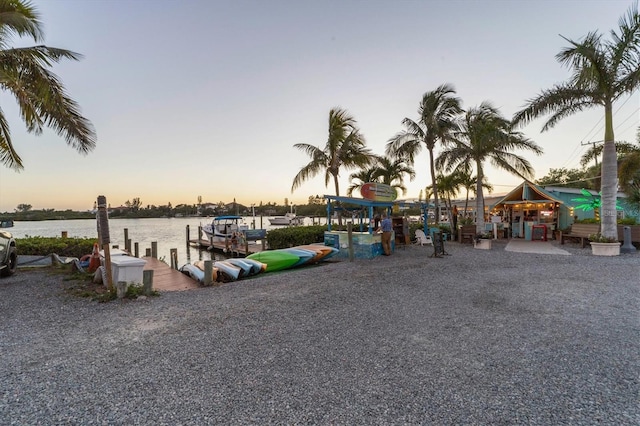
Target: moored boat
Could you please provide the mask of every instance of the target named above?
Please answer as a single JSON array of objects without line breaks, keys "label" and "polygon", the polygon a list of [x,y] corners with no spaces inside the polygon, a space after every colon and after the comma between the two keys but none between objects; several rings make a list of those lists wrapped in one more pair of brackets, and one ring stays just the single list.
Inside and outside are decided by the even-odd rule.
[{"label": "moored boat", "polygon": [[300,217],[293,213],[286,213],[285,216],[280,216],[269,218],[270,225],[279,226],[299,225],[303,224],[304,217]]},{"label": "moored boat", "polygon": [[242,232],[248,230],[248,226],[243,223],[243,217],[230,215],[228,216],[222,216],[214,217],[211,223],[203,226],[202,230],[208,238],[216,242],[223,242],[228,239],[232,238],[234,233]]}]

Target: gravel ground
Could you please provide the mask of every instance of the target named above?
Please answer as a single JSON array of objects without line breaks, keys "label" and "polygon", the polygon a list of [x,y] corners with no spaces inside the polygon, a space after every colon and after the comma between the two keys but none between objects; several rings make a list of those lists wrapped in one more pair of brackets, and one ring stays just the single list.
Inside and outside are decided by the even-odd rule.
[{"label": "gravel ground", "polygon": [[430,259],[431,248],[416,246],[398,249],[392,256],[368,260],[330,262],[300,269],[268,274],[212,288],[167,293],[143,300],[101,304],[65,294],[63,277],[43,270],[19,270],[15,276],[0,280],[0,423],[25,425],[94,424],[196,425],[211,424],[532,424],[547,425],[570,424],[640,425],[640,253],[598,258],[572,244],[562,246],[574,255],[562,256],[507,252],[499,241],[490,252],[448,242],[448,256]]}]

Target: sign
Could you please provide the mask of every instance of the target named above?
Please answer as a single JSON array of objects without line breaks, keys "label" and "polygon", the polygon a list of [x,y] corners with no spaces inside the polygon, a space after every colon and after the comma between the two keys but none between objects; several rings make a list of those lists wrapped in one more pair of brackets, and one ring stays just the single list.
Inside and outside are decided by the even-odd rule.
[{"label": "sign", "polygon": [[324,236],[324,245],[340,249],[339,242],[339,235],[335,234],[325,233]]},{"label": "sign", "polygon": [[393,201],[397,198],[397,194],[396,189],[389,185],[378,183],[373,183],[365,183],[360,189],[361,194],[363,198],[374,201]]},{"label": "sign", "polygon": [[441,257],[448,254],[445,250],[444,245],[444,240],[442,232],[434,232],[433,234],[432,243],[433,241],[434,253],[429,257]]},{"label": "sign", "polygon": [[245,236],[246,241],[255,241],[264,239],[266,236],[266,229],[249,229],[243,231]]}]

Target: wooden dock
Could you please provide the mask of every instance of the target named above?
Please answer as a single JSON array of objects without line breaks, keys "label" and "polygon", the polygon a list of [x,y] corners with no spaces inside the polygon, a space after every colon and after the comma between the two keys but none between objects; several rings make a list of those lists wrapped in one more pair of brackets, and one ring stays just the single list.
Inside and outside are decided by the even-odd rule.
[{"label": "wooden dock", "polygon": [[201,287],[199,282],[171,267],[165,263],[153,257],[143,257],[142,259],[146,261],[144,268],[144,270],[153,270],[153,290],[162,292],[165,291],[179,291],[196,289]]}]

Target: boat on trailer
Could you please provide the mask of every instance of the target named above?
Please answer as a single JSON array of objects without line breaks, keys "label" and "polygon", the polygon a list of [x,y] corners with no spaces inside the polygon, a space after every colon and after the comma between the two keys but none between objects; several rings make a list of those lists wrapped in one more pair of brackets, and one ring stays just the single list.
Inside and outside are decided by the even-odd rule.
[{"label": "boat on trailer", "polygon": [[240,233],[248,230],[248,226],[244,224],[242,216],[237,216],[229,215],[227,216],[222,216],[214,217],[211,223],[203,226],[202,229],[208,239],[217,242],[223,242],[232,238],[234,233]]}]

